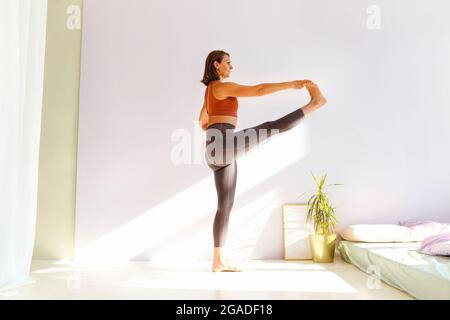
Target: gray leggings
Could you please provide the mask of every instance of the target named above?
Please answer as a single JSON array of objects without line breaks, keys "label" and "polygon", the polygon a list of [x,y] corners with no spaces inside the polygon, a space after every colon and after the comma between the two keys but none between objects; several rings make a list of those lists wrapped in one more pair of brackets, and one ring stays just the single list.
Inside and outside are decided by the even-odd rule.
[{"label": "gray leggings", "polygon": [[227,123],[217,123],[212,125],[207,128],[206,137],[206,146],[205,159],[209,167],[213,170],[218,201],[216,213],[213,228],[214,247],[220,247],[225,245],[228,229],[229,217],[233,206],[235,195],[237,176],[237,159],[265,140],[276,134],[284,132],[298,125],[304,117],[302,109],[298,109],[280,118],[273,121],[268,121],[253,127],[234,132],[235,127],[231,124]]}]

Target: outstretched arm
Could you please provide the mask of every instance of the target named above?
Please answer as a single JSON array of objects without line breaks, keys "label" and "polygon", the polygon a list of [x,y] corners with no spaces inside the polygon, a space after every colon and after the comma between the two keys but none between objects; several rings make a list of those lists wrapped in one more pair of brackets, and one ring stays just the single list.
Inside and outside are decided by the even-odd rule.
[{"label": "outstretched arm", "polygon": [[301,89],[305,84],[311,82],[308,80],[295,80],[293,81],[277,83],[264,83],[253,86],[240,85],[236,83],[232,82],[228,82],[219,84],[214,88],[213,88],[215,96],[220,99],[224,99],[228,97],[246,97],[261,96],[271,94],[282,90],[293,89]]}]

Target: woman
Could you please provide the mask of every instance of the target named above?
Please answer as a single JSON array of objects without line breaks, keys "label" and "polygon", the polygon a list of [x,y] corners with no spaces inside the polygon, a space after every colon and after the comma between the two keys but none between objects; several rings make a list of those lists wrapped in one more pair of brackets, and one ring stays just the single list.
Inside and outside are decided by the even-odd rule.
[{"label": "woman", "polygon": [[[271,137],[273,131],[281,133],[298,125],[302,119],[325,104],[326,100],[322,95],[317,85],[310,80],[300,80],[278,83],[265,83],[253,86],[246,86],[231,82],[222,82],[229,77],[232,67],[229,53],[219,50],[214,50],[207,56],[203,78],[201,82],[206,85],[204,104],[199,116],[199,121],[202,129],[207,131],[205,159],[209,167],[213,170],[218,200],[218,204],[213,227],[214,249],[214,258],[212,268],[212,272],[235,271],[242,271],[235,267],[229,265],[223,254],[227,234],[229,218],[234,201],[237,177],[237,165],[236,160],[259,143]],[[305,85],[311,97],[311,101],[302,107],[276,120],[265,122],[256,126],[236,132],[238,102],[236,97],[250,97],[267,95],[281,90],[292,89],[302,89]]]}]

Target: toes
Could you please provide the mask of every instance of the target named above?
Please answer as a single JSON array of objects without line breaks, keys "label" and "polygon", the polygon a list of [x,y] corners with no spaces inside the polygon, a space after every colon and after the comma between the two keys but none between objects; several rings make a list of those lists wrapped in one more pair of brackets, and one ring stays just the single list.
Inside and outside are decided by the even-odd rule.
[{"label": "toes", "polygon": [[228,268],[223,270],[225,272],[238,272],[242,271],[236,268]]},{"label": "toes", "polygon": [[227,265],[226,270],[233,271],[240,271],[240,269],[236,267],[232,266],[228,266]]},{"label": "toes", "polygon": [[239,272],[243,271],[238,268],[233,266],[225,266],[222,268],[218,269],[214,269],[211,271],[216,272]]}]

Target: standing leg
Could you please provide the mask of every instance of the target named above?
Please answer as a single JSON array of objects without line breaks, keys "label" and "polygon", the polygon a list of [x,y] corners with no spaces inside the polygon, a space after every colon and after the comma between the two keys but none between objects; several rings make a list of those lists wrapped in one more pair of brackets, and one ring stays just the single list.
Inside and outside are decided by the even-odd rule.
[{"label": "standing leg", "polygon": [[237,178],[237,163],[233,161],[233,163],[218,170],[214,171],[214,176],[217,195],[218,202],[217,203],[217,209],[214,221],[213,234],[215,247],[225,246],[228,226],[229,218],[234,202],[235,193]]},{"label": "standing leg", "polygon": [[213,271],[239,271],[239,269],[228,266],[222,254],[222,250],[226,243],[228,228],[230,214],[234,203],[237,179],[237,164],[235,160],[233,163],[214,171],[214,175],[218,201],[216,213],[213,226],[214,252]]}]

